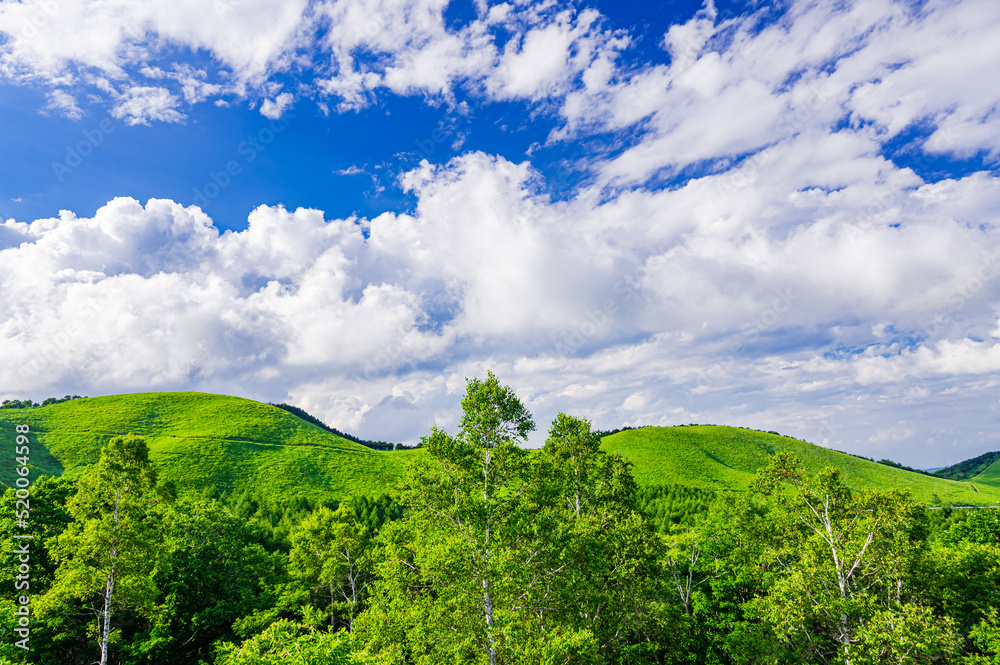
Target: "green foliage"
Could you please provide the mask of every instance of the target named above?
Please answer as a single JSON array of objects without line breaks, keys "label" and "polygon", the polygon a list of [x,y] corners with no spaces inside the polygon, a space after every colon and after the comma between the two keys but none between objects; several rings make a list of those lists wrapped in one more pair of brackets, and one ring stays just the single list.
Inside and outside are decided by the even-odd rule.
[{"label": "green foliage", "polygon": [[[434,664],[603,665],[766,663],[889,663],[1000,662],[1000,510],[949,508],[970,494],[990,504],[996,499],[987,482],[977,495],[964,484],[914,474],[764,432],[711,426],[630,429],[601,439],[584,419],[558,414],[540,451],[520,447],[535,423],[514,392],[492,376],[468,382],[458,434],[431,429],[420,452],[374,454],[279,409],[236,398],[185,394],[86,399],[0,412],[0,432],[29,421],[35,475],[50,443],[69,471],[64,478],[38,477],[31,492],[33,651],[28,660],[9,644],[0,647],[0,661],[58,665],[94,662],[108,624],[108,661],[121,665],[242,665],[272,663]],[[13,583],[10,536],[23,530],[13,521],[17,494],[8,490],[0,500],[0,585]],[[110,558],[117,560],[109,621],[103,622]],[[10,634],[16,606],[1,599],[0,627]],[[282,479],[276,455],[289,453],[301,468]],[[149,435],[148,452],[138,438],[113,436],[130,428]],[[243,457],[228,465],[215,459],[221,447]],[[927,511],[917,500],[946,505]]]},{"label": "green foliage", "polygon": [[813,476],[805,474],[794,456],[779,452],[758,475],[754,486],[768,500],[758,530],[765,549],[761,561],[764,570],[773,577],[767,595],[750,604],[758,616],[803,662],[837,660],[856,663],[933,663],[956,653],[960,639],[951,618],[937,615],[922,603],[911,573],[920,560],[926,532],[922,511],[908,497],[894,490],[853,492],[841,482],[839,470],[830,467]]},{"label": "green foliage", "polygon": [[177,501],[165,515],[163,523],[163,545],[169,549],[167,559],[152,577],[159,591],[157,610],[151,621],[132,637],[126,652],[139,662],[196,662],[209,659],[214,644],[220,640],[232,640],[239,634],[238,625],[248,617],[267,615],[278,603],[286,576],[284,572],[284,554],[266,549],[271,540],[270,526],[256,519],[241,519],[219,501],[189,494]]},{"label": "green foliage", "polygon": [[960,542],[950,545],[938,545],[929,549],[923,559],[915,577],[917,585],[922,588],[924,597],[942,613],[952,618],[961,632],[966,635],[1000,600],[1000,547],[975,543]]},{"label": "green foliage", "polygon": [[[82,399],[29,409],[0,411],[0,437],[14,438],[14,425],[23,421],[32,426],[32,474],[78,475],[112,436],[132,432],[145,437],[162,476],[181,488],[215,489],[234,496],[248,489],[265,496],[282,497],[305,493],[316,501],[386,493],[414,461],[425,456],[423,449],[375,452],[276,407],[234,397],[193,393],[150,393]],[[631,461],[640,488],[677,485],[714,492],[747,490],[755,472],[766,464],[771,453],[782,450],[795,453],[812,473],[830,465],[841,468],[843,481],[853,489],[907,488],[916,500],[935,503],[993,505],[1000,500],[1000,480],[977,479],[977,492],[968,484],[911,473],[769,433],[745,429],[702,425],[666,428],[627,429],[603,438],[603,449]],[[14,478],[14,459],[0,457],[0,482],[10,484]]]},{"label": "green foliage", "polygon": [[77,492],[68,502],[68,512],[74,521],[55,539],[50,552],[58,566],[53,587],[35,603],[41,616],[83,609],[97,618],[96,639],[99,643],[102,665],[106,664],[113,619],[120,609],[151,613],[157,592],[153,578],[162,558],[163,548],[158,547],[159,499],[156,495],[156,471],[149,462],[147,445],[142,438],[130,435],[114,438],[102,449],[98,463],[81,476]]},{"label": "green foliage", "polygon": [[982,489],[983,486],[996,487],[1000,487],[1000,454],[997,454],[997,460],[987,467],[980,473],[970,480]]},{"label": "green foliage", "polygon": [[68,395],[61,398],[57,398],[53,397],[47,398],[40,403],[34,403],[31,399],[21,400],[5,400],[0,405],[0,409],[21,409],[32,408],[38,406],[46,406],[74,400],[82,398],[77,395]]},{"label": "green foliage", "polygon": [[517,397],[491,374],[486,381],[470,381],[463,402],[462,430],[454,437],[436,428],[423,440],[430,460],[415,467],[402,492],[407,516],[382,531],[371,607],[358,619],[358,633],[373,651],[397,663],[581,663],[651,662],[666,635],[651,600],[659,590],[656,565],[659,541],[636,510],[636,488],[625,460],[602,453],[588,422],[560,413],[539,456],[517,446],[534,424]]},{"label": "green foliage", "polygon": [[371,577],[371,565],[368,529],[357,520],[353,510],[345,505],[335,511],[322,507],[301,522],[291,535],[290,571],[293,577],[306,584],[315,597],[324,599],[315,605],[330,612],[330,626],[336,626],[338,614],[342,617],[340,623],[353,633],[354,620],[361,608],[361,604]]},{"label": "green foliage", "polygon": [[670,532],[672,526],[681,524],[693,525],[698,516],[705,514],[719,495],[715,492],[676,484],[668,484],[642,487],[638,489],[638,504],[640,509],[657,531],[665,534]]},{"label": "green foliage", "polygon": [[979,624],[973,628],[970,635],[973,642],[980,653],[971,655],[963,661],[965,665],[1000,665],[1000,615],[994,606]]},{"label": "green foliage", "polygon": [[899,664],[913,665],[951,662],[960,651],[963,637],[955,631],[954,623],[950,618],[936,615],[931,608],[911,603],[905,603],[892,608],[881,608],[873,612],[859,629],[853,662],[859,665],[876,665]]},{"label": "green foliage", "polygon": [[[460,433],[454,437],[435,427],[422,441],[431,460],[415,468],[403,490],[403,502],[408,508],[406,531],[395,531],[386,542],[392,564],[383,567],[371,610],[357,623],[376,651],[425,662],[509,662],[515,649],[524,648],[534,627],[524,623],[526,605],[519,600],[529,579],[545,573],[532,567],[532,534],[539,524],[531,519],[528,482],[529,454],[518,446],[535,425],[515,393],[490,374],[486,380],[470,379],[464,399]],[[407,533],[413,544],[397,550],[399,533]],[[398,612],[403,603],[412,606],[407,613]]]},{"label": "green foliage", "polygon": [[977,509],[968,511],[966,519],[953,523],[944,538],[945,541],[950,543],[965,542],[1000,545],[1000,509]]},{"label": "green foliage", "polygon": [[353,652],[349,637],[344,633],[332,633],[320,631],[312,627],[280,619],[260,634],[249,639],[240,645],[224,644],[219,649],[215,665],[375,665],[376,661]]},{"label": "green foliage", "polygon": [[[594,640],[593,662],[645,662],[645,656],[656,653],[664,641],[674,641],[666,636],[654,600],[662,593],[661,572],[656,565],[663,546],[637,509],[637,490],[628,461],[600,450],[599,436],[591,432],[590,422],[560,413],[552,423],[547,441],[535,466],[534,481],[540,489],[535,499],[538,512],[546,515],[553,529],[541,550],[549,557],[547,569],[555,571],[552,597],[545,602],[546,611],[535,616],[557,624],[556,631],[574,631],[578,635],[590,635]],[[588,662],[580,652],[572,662]]]},{"label": "green foliage", "polygon": [[[50,539],[63,532],[72,519],[66,505],[76,488],[75,482],[43,476],[32,482],[29,499],[19,500],[15,489],[7,489],[0,500],[0,588],[14,590],[18,556],[14,553],[15,534],[31,536],[31,582],[34,589],[47,589],[53,582],[56,566],[49,549]],[[17,526],[16,516],[26,505],[30,511],[26,529]]]}]

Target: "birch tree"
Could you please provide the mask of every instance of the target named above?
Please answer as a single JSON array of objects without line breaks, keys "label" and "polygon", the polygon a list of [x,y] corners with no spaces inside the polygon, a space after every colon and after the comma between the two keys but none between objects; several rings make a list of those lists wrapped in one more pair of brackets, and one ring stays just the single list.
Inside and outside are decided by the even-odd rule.
[{"label": "birch tree", "polygon": [[436,427],[423,440],[428,461],[415,467],[400,496],[409,513],[404,521],[384,530],[380,537],[383,548],[371,607],[359,620],[359,630],[372,648],[396,661],[422,663],[528,664],[538,662],[584,662],[594,648],[588,631],[569,628],[556,633],[547,622],[549,606],[554,605],[559,577],[566,564],[552,555],[553,533],[557,531],[555,514],[539,508],[535,500],[539,482],[529,452],[520,447],[535,424],[516,394],[491,374],[484,380],[468,380],[458,435],[451,435]]},{"label": "birch tree", "polygon": [[96,638],[100,652],[99,665],[107,665],[116,614],[124,608],[140,612],[151,611],[157,592],[152,578],[165,548],[158,540],[155,511],[159,498],[156,493],[156,473],[148,458],[148,449],[144,439],[129,435],[114,438],[102,449],[98,463],[87,470],[80,479],[78,492],[68,501],[68,510],[74,521],[56,540],[51,554],[58,565],[54,586],[38,600],[40,613],[85,611],[94,615],[96,622]]},{"label": "birch tree", "polygon": [[321,590],[329,600],[330,622],[332,628],[338,611],[343,611],[348,632],[354,632],[354,622],[370,579],[370,565],[367,528],[356,521],[353,512],[343,504],[337,511],[322,506],[303,521],[292,533],[290,538],[292,546],[290,555],[291,571],[292,575],[312,585],[315,590]]},{"label": "birch tree", "polygon": [[[761,533],[766,544],[765,565],[775,580],[768,596],[758,603],[762,616],[782,638],[799,645],[810,662],[854,664],[873,662],[873,650],[881,654],[874,662],[895,663],[936,663],[943,650],[953,648],[953,625],[914,603],[917,599],[909,583],[911,569],[921,544],[918,526],[919,507],[898,490],[853,492],[840,479],[839,470],[830,467],[810,478],[793,455],[779,452],[755,480],[755,488],[769,500],[771,508]],[[917,615],[925,628],[924,636],[936,636],[915,652],[897,643],[915,633],[897,629],[901,625],[912,626]],[[898,658],[888,654],[906,654]]]},{"label": "birch tree", "polygon": [[510,579],[518,563],[515,554],[531,531],[526,525],[523,512],[525,496],[529,489],[524,473],[527,463],[526,452],[519,445],[535,427],[532,417],[513,391],[490,373],[486,380],[470,379],[462,404],[459,436],[453,437],[436,428],[424,441],[426,450],[436,462],[441,472],[434,492],[411,494],[411,503],[424,519],[447,526],[457,544],[464,550],[462,564],[464,580],[479,597],[479,641],[490,665],[500,662],[498,652],[509,621],[519,608],[517,601],[512,598]]}]

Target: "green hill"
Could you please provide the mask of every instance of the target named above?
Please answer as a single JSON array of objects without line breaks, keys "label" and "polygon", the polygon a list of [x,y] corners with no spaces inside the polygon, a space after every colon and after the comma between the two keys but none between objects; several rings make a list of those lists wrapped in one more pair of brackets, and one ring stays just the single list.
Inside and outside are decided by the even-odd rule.
[{"label": "green hill", "polygon": [[792,452],[799,457],[808,471],[815,472],[826,466],[839,467],[846,484],[854,488],[909,488],[913,497],[919,501],[964,504],[992,504],[1000,500],[1000,468],[997,472],[997,487],[937,478],[887,466],[787,437],[745,429],[719,426],[685,426],[679,427],[649,427],[621,432],[604,438],[603,450],[619,454],[633,463],[633,471],[639,486],[674,484],[718,491],[746,491],[756,471],[766,464],[769,456],[778,451]]},{"label": "green hill", "polygon": [[[198,393],[144,393],[82,399],[39,407],[0,410],[0,440],[14,442],[16,424],[27,423],[31,429],[31,462],[35,470],[53,475],[77,475],[84,466],[95,461],[102,445],[114,436],[129,433],[144,436],[150,446],[151,457],[165,479],[175,481],[179,487],[203,487],[214,485],[223,491],[251,487],[276,496],[282,493],[343,496],[359,493],[380,493],[388,490],[417,451],[377,452],[335,435],[278,408],[242,398]],[[10,453],[0,458],[0,481],[10,486],[14,478],[13,449]]]},{"label": "green hill", "polygon": [[974,477],[969,482],[978,486],[982,486],[995,487],[1000,489],[1000,458],[991,464],[986,470]]},{"label": "green hill", "polygon": [[[341,497],[356,494],[378,494],[388,490],[410,462],[424,453],[418,450],[377,452],[348,440],[277,407],[235,397],[197,393],[146,393],[82,399],[23,409],[0,409],[0,441],[13,444],[16,424],[27,423],[31,429],[31,463],[36,473],[77,475],[84,466],[95,461],[101,446],[114,436],[133,432],[147,438],[152,458],[165,479],[172,480],[179,486],[201,488],[214,485],[221,490],[239,490],[248,487],[276,496],[295,494]],[[604,449],[631,460],[639,486],[677,485],[716,491],[746,491],[754,474],[775,451],[796,453],[811,472],[829,465],[839,467],[851,487],[906,488],[920,501],[965,504],[992,504],[1000,500],[1000,461],[969,482],[942,479],[882,465],[786,437],[739,428],[715,426],[684,426],[631,429],[604,438]],[[15,478],[13,447],[7,446],[8,453],[0,457],[0,482],[10,486]]]}]

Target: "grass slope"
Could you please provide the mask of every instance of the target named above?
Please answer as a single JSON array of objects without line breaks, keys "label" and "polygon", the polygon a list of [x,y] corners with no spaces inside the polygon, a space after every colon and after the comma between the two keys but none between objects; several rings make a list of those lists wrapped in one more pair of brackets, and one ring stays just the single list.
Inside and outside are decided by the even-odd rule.
[{"label": "grass slope", "polygon": [[969,482],[979,487],[981,486],[994,487],[1000,489],[1000,459],[994,462],[984,471],[970,480]]},{"label": "grass slope", "polygon": [[808,471],[815,472],[826,466],[839,467],[846,484],[853,488],[908,488],[916,500],[935,503],[935,495],[943,503],[968,504],[993,504],[1000,500],[1000,469],[997,469],[997,486],[940,479],[882,465],[790,438],[745,429],[719,426],[688,426],[684,427],[651,427],[622,432],[603,438],[603,450],[619,454],[633,463],[633,471],[639,485],[649,487],[665,484],[677,484],[704,489],[746,491],[757,469],[767,464],[768,457],[778,451],[792,452],[799,457]]},{"label": "grass slope", "polygon": [[[27,423],[31,428],[31,462],[35,473],[78,475],[85,465],[96,461],[100,448],[113,436],[130,433],[146,436],[153,460],[163,477],[183,487],[215,486],[223,490],[258,489],[273,496],[296,494],[342,497],[359,494],[379,494],[388,490],[410,462],[423,454],[421,450],[378,452],[344,439],[279,408],[236,397],[195,393],[147,393],[82,399],[30,409],[0,410],[0,441],[8,452],[0,457],[0,482],[10,486],[15,478],[13,446],[16,424]],[[799,456],[811,472],[829,465],[838,467],[850,487],[908,488],[916,500],[960,504],[992,504],[1000,500],[1000,461],[969,482],[940,479],[882,465],[786,437],[732,427],[690,426],[686,427],[653,427],[622,432],[603,438],[604,449],[631,460],[639,486],[652,487],[669,484],[716,491],[746,491],[755,473],[775,451],[789,451]]]},{"label": "grass slope", "polygon": [[[0,410],[0,441],[13,443],[15,425],[26,422],[31,427],[32,463],[37,472],[75,476],[86,465],[96,461],[100,448],[113,436],[132,433],[146,437],[153,461],[165,479],[175,481],[179,487],[203,487],[214,484],[221,490],[256,488],[275,496],[285,493],[343,496],[361,493],[384,493],[402,473],[415,451],[377,452],[328,432],[281,409],[242,398],[198,393],[145,393],[83,399],[31,409]],[[14,478],[13,453],[0,458],[0,481],[10,486]]]}]

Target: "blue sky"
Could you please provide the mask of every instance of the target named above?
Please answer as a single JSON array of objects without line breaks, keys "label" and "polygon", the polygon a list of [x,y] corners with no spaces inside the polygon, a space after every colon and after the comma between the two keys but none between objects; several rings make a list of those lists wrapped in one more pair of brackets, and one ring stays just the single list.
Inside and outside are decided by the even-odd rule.
[{"label": "blue sky", "polygon": [[996,215],[1000,201],[1000,56],[993,45],[1000,9],[992,2],[605,3],[372,0],[28,1],[0,6],[0,398],[161,390],[201,390],[297,404],[342,429],[370,438],[414,441],[432,425],[454,426],[464,378],[492,370],[517,389],[544,426],[559,410],[589,417],[597,427],[708,422],[770,429],[849,452],[933,467],[996,449],[1000,396],[1000,250]]}]

